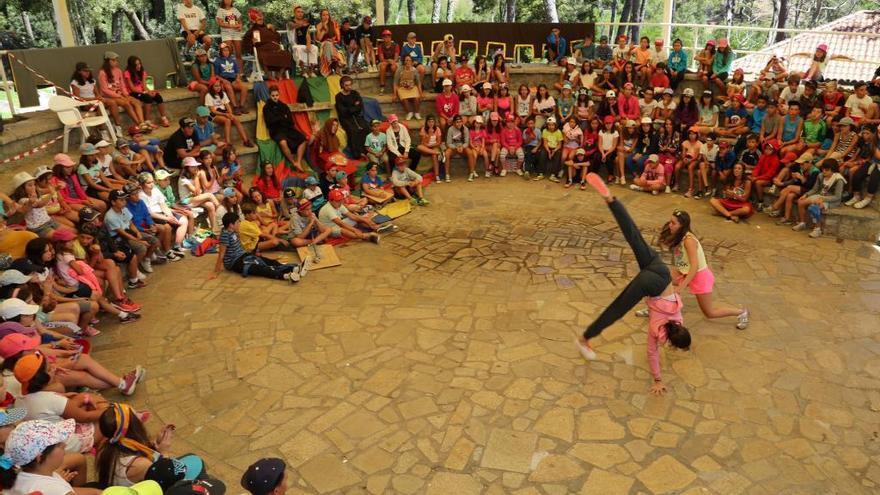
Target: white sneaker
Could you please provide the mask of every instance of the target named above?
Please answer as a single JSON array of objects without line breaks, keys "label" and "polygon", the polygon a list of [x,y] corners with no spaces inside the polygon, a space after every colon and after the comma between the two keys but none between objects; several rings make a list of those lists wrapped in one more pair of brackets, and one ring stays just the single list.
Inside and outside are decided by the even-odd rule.
[{"label": "white sneaker", "polygon": [[507,171],[508,170],[504,169],[500,172],[499,176],[501,177],[505,177],[507,175]]},{"label": "white sneaker", "polygon": [[148,274],[153,273],[153,270],[151,262],[149,259],[145,259],[140,263],[140,267],[143,271],[144,272]]},{"label": "white sneaker", "polygon": [[412,112],[408,112],[405,120],[409,121],[413,119],[413,114]]},{"label": "white sneaker", "polygon": [[815,227],[811,232],[808,237],[814,238],[818,238],[822,236],[822,229],[819,227]]},{"label": "white sneaker", "polygon": [[671,187],[667,185],[665,189],[665,193],[669,194],[670,193],[672,192]]},{"label": "white sneaker", "polygon": [[631,184],[633,185],[630,185],[630,189],[634,191],[641,192],[642,190],[643,189],[639,186],[635,184]]},{"label": "white sneaker", "polygon": [[588,345],[583,345],[579,339],[575,337],[575,344],[579,352],[585,359],[589,361],[596,360],[597,356],[594,350]]},{"label": "white sneaker", "polygon": [[416,112],[414,115],[415,120],[421,120],[423,119],[420,113]]},{"label": "white sneaker", "polygon": [[517,175],[519,176],[523,176],[523,171],[521,169],[517,169],[516,172]]},{"label": "white sneaker", "polygon": [[476,175],[476,174],[472,172],[472,173],[469,174],[467,181],[469,182],[473,182]]},{"label": "white sneaker", "polygon": [[807,226],[805,222],[800,222],[795,225],[792,228],[793,231],[801,231],[806,230]]},{"label": "white sneaker", "polygon": [[843,204],[846,206],[853,206],[860,201],[861,201],[861,197],[859,195],[855,195]]},{"label": "white sneaker", "polygon": [[749,321],[749,312],[747,308],[744,308],[742,313],[738,317],[738,322],[736,328],[740,330],[744,330],[748,327]]},{"label": "white sneaker", "polygon": [[147,275],[142,272],[139,270],[138,269],[137,275],[137,279],[143,282],[144,281],[146,281],[147,277]]},{"label": "white sneaker", "polygon": [[635,316],[640,317],[648,317],[650,313],[649,309],[647,308],[643,308],[641,309],[640,309],[635,312]]},{"label": "white sneaker", "polygon": [[453,180],[451,180],[451,176],[449,175],[447,175],[445,179],[446,184],[447,183],[449,183]]},{"label": "white sneaker", "polygon": [[862,209],[870,205],[872,201],[873,198],[868,198],[866,197],[855,203],[853,206],[856,209]]},{"label": "white sneaker", "polygon": [[300,275],[296,271],[292,271],[283,275],[283,279],[286,280],[292,284],[296,283],[300,281]]},{"label": "white sneaker", "polygon": [[621,177],[620,180],[620,185],[626,185],[627,183],[625,177]]},{"label": "white sneaker", "polygon": [[488,178],[492,177],[492,173],[488,171],[485,172],[485,177]]}]

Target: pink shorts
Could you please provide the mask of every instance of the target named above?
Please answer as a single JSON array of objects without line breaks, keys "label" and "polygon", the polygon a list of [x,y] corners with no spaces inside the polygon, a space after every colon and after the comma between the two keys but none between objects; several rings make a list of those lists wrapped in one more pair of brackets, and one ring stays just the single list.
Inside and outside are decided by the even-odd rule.
[{"label": "pink shorts", "polygon": [[[705,268],[705,269],[698,271],[688,286],[690,293],[694,295],[706,294],[711,293],[714,285],[714,276],[709,268]],[[686,277],[683,275],[677,278],[676,283],[681,281]]]}]

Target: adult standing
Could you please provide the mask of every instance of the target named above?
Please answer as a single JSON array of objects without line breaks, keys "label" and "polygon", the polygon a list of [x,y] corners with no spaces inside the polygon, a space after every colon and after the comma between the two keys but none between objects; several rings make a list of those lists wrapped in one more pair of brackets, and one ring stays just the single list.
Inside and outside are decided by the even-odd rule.
[{"label": "adult standing", "polygon": [[221,7],[216,11],[215,19],[220,29],[221,41],[231,46],[239,67],[244,67],[242,56],[241,42],[243,35],[243,28],[242,15],[239,10],[235,7],[232,0],[221,0]]},{"label": "adult standing", "polygon": [[349,145],[353,158],[359,158],[365,154],[365,138],[370,131],[368,123],[364,117],[363,100],[359,93],[352,89],[353,79],[348,76],[343,76],[340,81],[341,92],[336,96],[335,107],[340,123],[347,134]]},{"label": "adult standing", "polygon": [[[270,98],[266,103],[263,109],[263,117],[270,136],[278,145],[286,159],[290,162],[297,171],[302,172],[302,160],[306,145],[306,140],[303,134],[297,130],[294,126],[290,109],[284,102],[280,101],[280,93],[277,87],[273,86],[270,91]],[[294,156],[292,150],[296,150],[296,156]]]},{"label": "adult standing", "polygon": [[190,50],[201,37],[205,34],[206,20],[206,16],[203,10],[199,7],[194,5],[192,0],[183,0],[182,4],[176,5],[176,16],[181,25],[181,37],[185,38],[187,50]]}]

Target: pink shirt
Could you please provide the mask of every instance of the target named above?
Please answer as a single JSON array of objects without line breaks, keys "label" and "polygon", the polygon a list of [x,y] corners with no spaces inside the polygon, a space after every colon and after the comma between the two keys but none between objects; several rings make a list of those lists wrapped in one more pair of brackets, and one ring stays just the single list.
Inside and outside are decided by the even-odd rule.
[{"label": "pink shirt", "polygon": [[477,97],[478,110],[483,111],[488,110],[492,110],[494,107],[495,101],[494,97],[490,96],[485,96],[481,95]]},{"label": "pink shirt", "polygon": [[103,96],[114,98],[128,96],[128,91],[124,83],[124,78],[122,70],[117,67],[111,70],[113,77],[113,83],[109,82],[106,72],[102,69],[98,71],[98,80],[100,90]]},{"label": "pink shirt", "polygon": [[646,164],[645,168],[641,176],[642,179],[647,181],[649,185],[654,185],[658,184],[665,185],[665,170],[663,166],[656,162],[655,165]]},{"label": "pink shirt", "polygon": [[522,147],[523,143],[522,135],[518,128],[511,129],[503,128],[500,134],[500,141],[503,147],[509,149],[518,148]]},{"label": "pink shirt", "polygon": [[129,92],[133,92],[142,93],[146,91],[145,82],[148,75],[146,71],[143,71],[142,78],[136,85],[129,70],[126,70],[124,73],[125,83],[126,81],[126,86]]},{"label": "pink shirt", "polygon": [[661,380],[659,350],[659,344],[665,343],[667,339],[665,324],[669,321],[683,322],[681,311],[682,303],[680,296],[677,293],[672,295],[664,297],[650,297],[646,299],[649,310],[649,325],[647,343],[647,357],[653,377],[657,380]]},{"label": "pink shirt", "polygon": [[618,109],[620,117],[632,120],[639,121],[641,116],[640,106],[639,108],[638,98],[632,95],[628,97],[622,94],[618,97]]},{"label": "pink shirt", "polygon": [[448,97],[441,93],[436,96],[435,103],[438,115],[450,119],[459,113],[459,109],[460,101],[458,95],[452,92]]},{"label": "pink shirt", "polygon": [[476,130],[477,129],[470,130],[469,135],[471,146],[475,148],[484,145],[487,135],[485,128],[480,128],[482,129]]}]

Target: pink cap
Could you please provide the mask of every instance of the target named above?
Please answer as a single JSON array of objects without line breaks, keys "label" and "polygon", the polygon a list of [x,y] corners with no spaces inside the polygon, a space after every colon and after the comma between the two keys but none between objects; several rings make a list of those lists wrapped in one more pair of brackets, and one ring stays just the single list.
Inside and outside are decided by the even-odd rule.
[{"label": "pink cap", "polygon": [[634,87],[634,85],[630,82],[628,82],[624,84],[623,88],[627,89],[633,89]]},{"label": "pink cap", "polygon": [[828,51],[828,45],[824,43],[820,43],[816,48],[818,50],[820,50],[827,53]]},{"label": "pink cap", "polygon": [[657,45],[661,46],[664,44],[664,40],[660,38],[658,38],[654,40],[654,44]]},{"label": "pink cap", "polygon": [[721,48],[728,47],[728,40],[725,38],[721,38],[718,42],[718,47]]},{"label": "pink cap", "polygon": [[7,359],[18,354],[23,351],[35,349],[40,343],[41,339],[39,335],[27,335],[19,333],[11,333],[0,339],[0,357]]},{"label": "pink cap", "polygon": [[53,158],[54,164],[59,164],[63,166],[74,166],[75,162],[66,154],[62,153],[57,153]]},{"label": "pink cap", "polygon": [[396,114],[389,114],[387,120],[389,123],[393,123],[398,121],[398,116],[397,118]]},{"label": "pink cap", "polygon": [[711,39],[706,42],[706,45],[713,46],[717,45],[714,39]]}]

